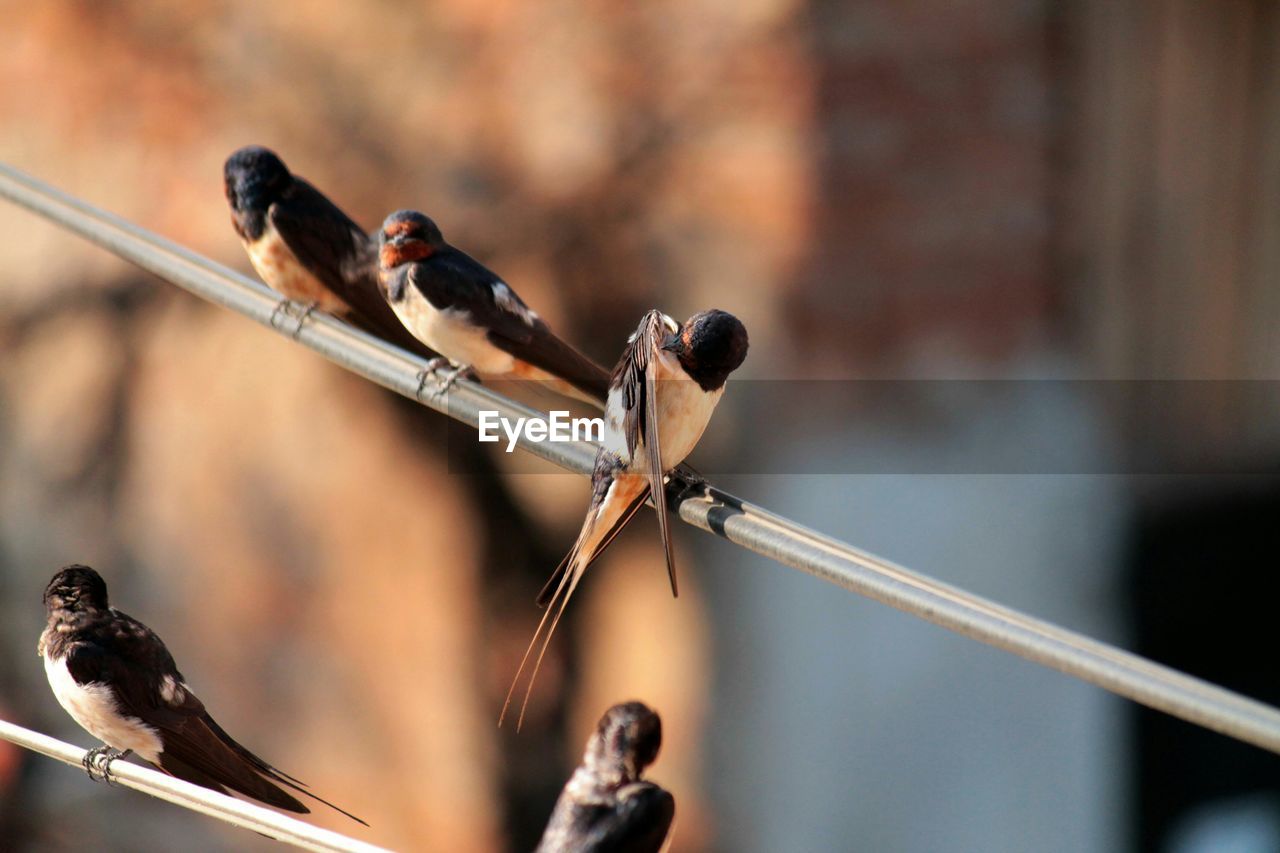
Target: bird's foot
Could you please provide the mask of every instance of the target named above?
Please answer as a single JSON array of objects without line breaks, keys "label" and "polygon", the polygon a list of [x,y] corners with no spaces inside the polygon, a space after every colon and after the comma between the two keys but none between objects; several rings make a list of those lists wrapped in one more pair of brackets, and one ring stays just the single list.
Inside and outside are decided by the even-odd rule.
[{"label": "bird's foot", "polygon": [[295,324],[290,336],[293,340],[297,340],[310,317],[318,307],[318,302],[302,303],[289,299],[283,299],[275,307],[269,321],[272,328],[283,330],[286,326],[286,318],[291,319]]},{"label": "bird's foot", "polygon": [[312,315],[318,308],[318,302],[311,302],[305,309],[298,319],[298,323],[291,336],[293,340],[297,340],[306,324],[310,319]]},{"label": "bird's foot", "polygon": [[287,298],[282,298],[276,305],[269,319],[269,325],[274,329],[283,329],[285,318],[294,316],[294,307],[296,303]]},{"label": "bird's foot", "polygon": [[708,497],[711,489],[711,484],[706,478],[685,463],[681,463],[671,470],[668,475],[668,480],[675,488],[675,493],[680,501],[695,497]]},{"label": "bird's foot", "polygon": [[429,391],[429,395],[434,398],[443,396],[461,379],[472,381],[479,381],[478,375],[472,367],[465,365],[459,365],[443,357],[436,357],[427,362],[427,367],[418,374],[419,383],[417,393],[418,399],[422,398],[423,393],[428,391],[428,385],[435,385]]},{"label": "bird's foot", "polygon": [[88,751],[83,759],[82,763],[91,779],[95,781],[103,781],[111,785],[116,784],[113,780],[110,770],[111,764],[118,759],[127,757],[131,754],[131,750],[120,750],[104,745]]},{"label": "bird's foot", "polygon": [[82,766],[91,779],[97,779],[94,773],[94,767],[95,763],[103,753],[107,752],[111,748],[104,745],[88,750],[84,755],[81,762]]}]

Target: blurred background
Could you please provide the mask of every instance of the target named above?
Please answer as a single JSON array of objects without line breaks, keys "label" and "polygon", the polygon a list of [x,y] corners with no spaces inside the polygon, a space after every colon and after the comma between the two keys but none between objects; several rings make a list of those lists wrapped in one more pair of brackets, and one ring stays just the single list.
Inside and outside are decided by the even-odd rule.
[{"label": "blurred background", "polygon": [[[369,229],[396,207],[427,210],[452,241],[498,271],[567,338],[610,365],[644,310],[729,309],[746,323],[753,346],[693,462],[744,497],[918,570],[1276,703],[1275,609],[1280,411],[1272,382],[1280,371],[1280,10],[1265,0],[974,0],[535,2],[116,3],[0,0],[0,159],[247,273],[221,190],[222,160],[241,144],[266,144]],[[499,705],[539,615],[532,596],[575,536],[587,498],[585,480],[484,450],[461,472],[445,448],[471,447],[471,436],[232,313],[207,305],[6,203],[0,207],[0,717],[93,746],[51,698],[36,651],[43,585],[63,563],[87,562],[105,574],[115,604],[157,629],[216,718],[249,747],[373,824],[366,831],[323,809],[313,821],[398,850],[531,850],[594,721],[610,703],[638,697],[662,713],[666,743],[650,775],[678,797],[675,851],[1280,850],[1280,760],[1155,714],[681,527],[681,598],[670,598],[652,518],[644,514],[584,582],[544,666],[523,732],[495,727]],[[0,744],[0,848],[25,851],[278,849],[266,841]]]}]

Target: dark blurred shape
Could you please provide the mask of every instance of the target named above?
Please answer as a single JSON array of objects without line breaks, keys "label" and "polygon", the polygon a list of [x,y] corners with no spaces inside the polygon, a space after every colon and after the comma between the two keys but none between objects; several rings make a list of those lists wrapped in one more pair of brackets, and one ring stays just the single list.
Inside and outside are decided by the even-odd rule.
[{"label": "dark blurred shape", "polygon": [[[1280,704],[1280,670],[1277,666],[1276,603],[1280,598],[1280,577],[1275,570],[1275,555],[1280,544],[1280,478],[1265,482],[1202,490],[1202,495],[1167,505],[1150,507],[1139,517],[1132,559],[1131,594],[1139,653],[1273,705]],[[1137,754],[1135,830],[1140,851],[1169,850],[1179,827],[1201,807],[1222,808],[1228,801],[1261,793],[1272,797],[1271,824],[1280,823],[1280,757],[1159,713],[1132,705]]]},{"label": "dark blurred shape", "polygon": [[654,761],[661,746],[661,722],[658,715],[642,703],[633,701],[613,706],[604,714],[587,744],[582,763],[565,786],[537,850],[541,853],[587,852],[654,853],[663,847],[673,823],[675,804],[672,795],[653,783],[641,781],[643,770]]}]

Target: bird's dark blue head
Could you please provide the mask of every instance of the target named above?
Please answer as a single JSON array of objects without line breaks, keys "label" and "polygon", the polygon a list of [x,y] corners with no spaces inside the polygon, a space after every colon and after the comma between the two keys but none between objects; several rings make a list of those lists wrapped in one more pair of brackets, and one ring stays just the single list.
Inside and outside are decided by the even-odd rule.
[{"label": "bird's dark blue head", "polygon": [[248,146],[237,150],[228,158],[224,166],[224,183],[227,199],[233,213],[233,223],[241,237],[252,240],[258,239],[264,230],[267,211],[293,183],[293,177],[286,166],[274,152],[262,146]]},{"label": "bird's dark blue head", "polygon": [[65,567],[54,576],[45,589],[43,599],[47,612],[58,610],[80,611],[90,609],[108,609],[108,597],[106,583],[97,572],[88,566],[73,564]]},{"label": "bird's dark blue head", "polygon": [[653,763],[660,749],[662,740],[661,721],[657,714],[641,702],[633,701],[612,706],[601,718],[589,743],[584,758],[586,763],[598,771],[621,772],[627,781],[637,781],[646,767]]},{"label": "bird's dark blue head", "polygon": [[440,230],[433,220],[419,212],[411,210],[400,210],[391,214],[385,219],[379,234],[379,262],[382,270],[392,270],[403,264],[426,258],[445,245],[444,239]]},{"label": "bird's dark blue head", "polygon": [[683,368],[705,391],[713,391],[722,387],[730,374],[740,366],[746,358],[749,342],[746,329],[736,317],[724,311],[714,309],[695,314],[681,327],[680,331],[670,336],[663,343],[662,348],[677,355]]}]

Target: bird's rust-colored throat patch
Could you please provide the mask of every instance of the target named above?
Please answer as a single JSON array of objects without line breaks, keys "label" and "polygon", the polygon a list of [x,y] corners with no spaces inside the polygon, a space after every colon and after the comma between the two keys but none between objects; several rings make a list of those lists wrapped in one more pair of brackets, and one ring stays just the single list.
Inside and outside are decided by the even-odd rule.
[{"label": "bird's rust-colored throat patch", "polygon": [[397,245],[387,244],[380,248],[380,265],[385,268],[393,268],[409,262],[420,260],[429,257],[434,251],[433,247],[424,241],[416,240]]}]

